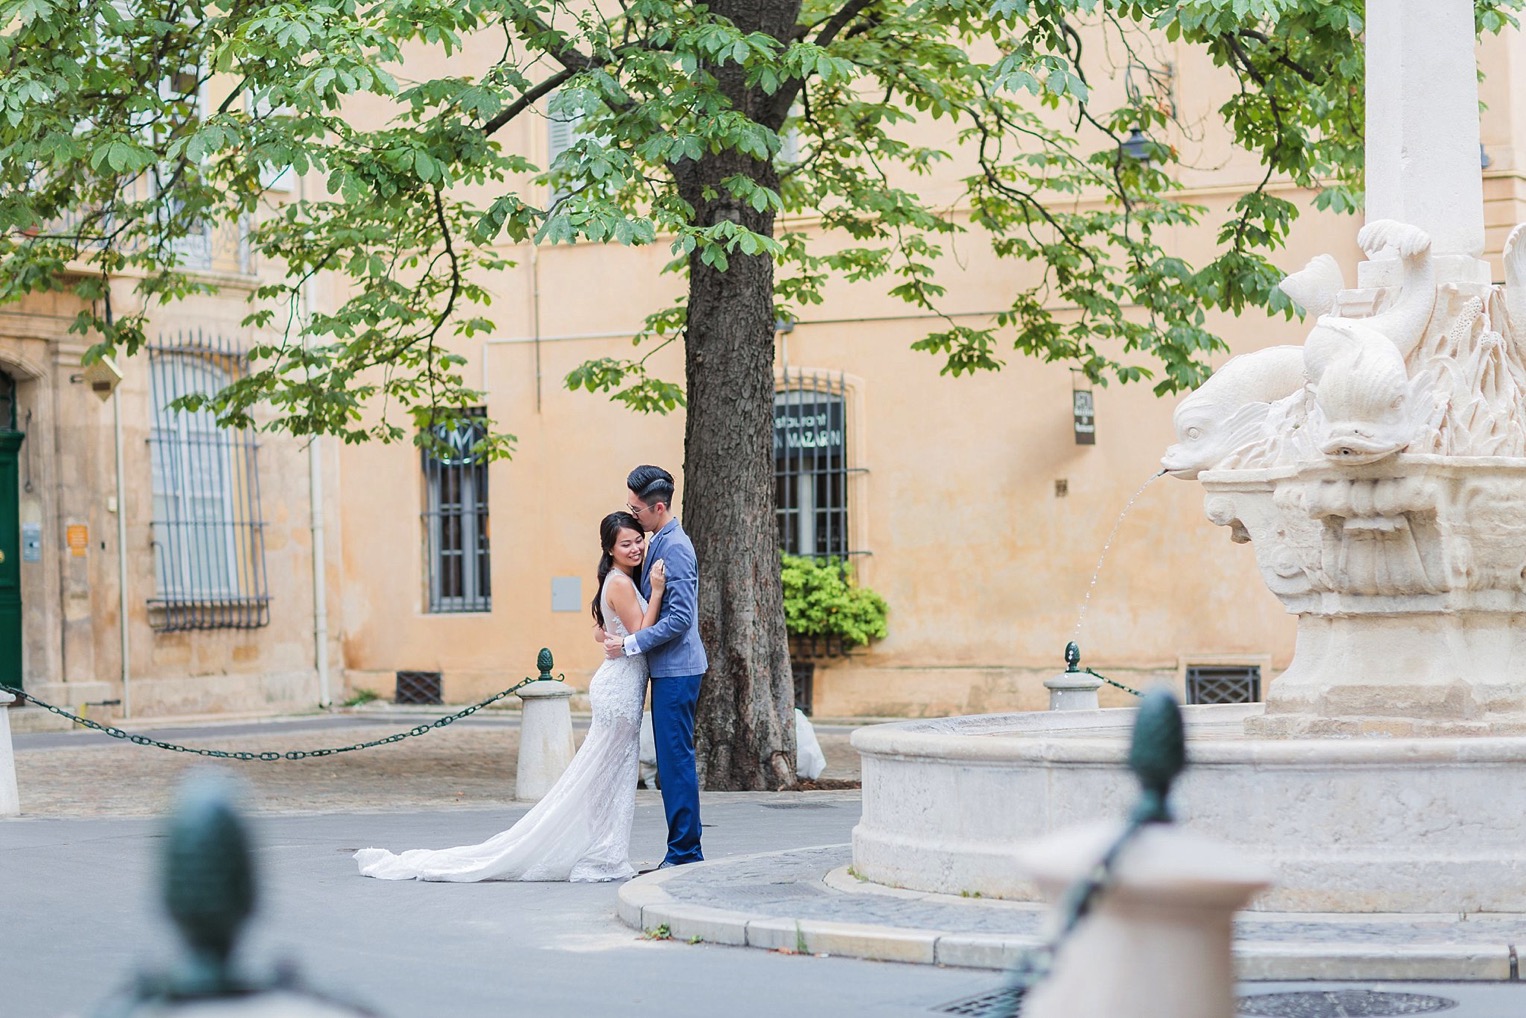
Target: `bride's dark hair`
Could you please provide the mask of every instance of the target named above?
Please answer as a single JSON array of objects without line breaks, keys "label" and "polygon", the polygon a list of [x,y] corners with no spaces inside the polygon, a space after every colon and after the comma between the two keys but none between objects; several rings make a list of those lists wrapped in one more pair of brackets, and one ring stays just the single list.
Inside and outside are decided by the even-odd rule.
[{"label": "bride's dark hair", "polygon": [[605,621],[601,608],[601,597],[603,584],[610,570],[614,568],[612,550],[620,532],[627,529],[642,534],[643,530],[635,516],[626,511],[616,511],[603,518],[600,525],[600,539],[602,554],[598,565],[596,590],[591,603],[592,614],[600,627],[604,627]]}]

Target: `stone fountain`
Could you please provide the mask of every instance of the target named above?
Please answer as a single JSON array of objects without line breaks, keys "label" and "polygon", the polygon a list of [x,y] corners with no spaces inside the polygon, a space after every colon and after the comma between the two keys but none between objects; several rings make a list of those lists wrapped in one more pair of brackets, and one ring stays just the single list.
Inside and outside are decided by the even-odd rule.
[{"label": "stone fountain", "polygon": [[[1493,285],[1485,260],[1472,7],[1466,4],[1397,0],[1367,9],[1367,222],[1357,237],[1368,258],[1349,289],[1334,258],[1322,255],[1281,285],[1307,312],[1302,342],[1236,357],[1178,406],[1166,470],[1204,485],[1207,516],[1252,550],[1265,582],[1299,623],[1294,660],[1271,684],[1265,705],[1187,708],[1192,761],[1177,800],[1185,823],[1271,861],[1278,883],[1255,907],[1290,912],[1526,912],[1526,226],[1515,228],[1504,248],[1505,286]],[[854,871],[873,881],[924,890],[1032,899],[1036,890],[1016,877],[1015,846],[1055,830],[1118,813],[1129,792],[1119,766],[1130,712],[1104,710],[982,716],[879,726],[853,736],[864,758],[864,815],[854,835]]]}]

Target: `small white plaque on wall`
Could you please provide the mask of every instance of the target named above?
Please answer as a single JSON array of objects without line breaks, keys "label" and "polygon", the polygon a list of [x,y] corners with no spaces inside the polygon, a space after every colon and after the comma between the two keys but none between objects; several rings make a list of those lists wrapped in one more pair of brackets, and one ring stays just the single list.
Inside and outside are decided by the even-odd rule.
[{"label": "small white plaque on wall", "polygon": [[568,577],[553,577],[551,581],[551,607],[553,612],[574,612],[583,610],[581,577],[572,576]]}]

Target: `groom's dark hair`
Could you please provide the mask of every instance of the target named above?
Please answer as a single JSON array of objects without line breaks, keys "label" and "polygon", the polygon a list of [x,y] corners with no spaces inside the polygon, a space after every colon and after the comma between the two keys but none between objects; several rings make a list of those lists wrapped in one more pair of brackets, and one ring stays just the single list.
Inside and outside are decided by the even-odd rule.
[{"label": "groom's dark hair", "polygon": [[674,491],[674,479],[668,471],[654,465],[641,465],[630,471],[627,480],[627,487],[649,506],[660,501],[671,508]]}]

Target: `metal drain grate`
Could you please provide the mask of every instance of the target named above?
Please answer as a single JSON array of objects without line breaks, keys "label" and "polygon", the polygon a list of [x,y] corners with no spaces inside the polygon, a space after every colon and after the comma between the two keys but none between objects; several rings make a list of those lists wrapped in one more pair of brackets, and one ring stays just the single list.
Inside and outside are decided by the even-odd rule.
[{"label": "metal drain grate", "polygon": [[1266,1018],[1367,1018],[1428,1014],[1449,1010],[1457,1006],[1457,1001],[1437,996],[1356,989],[1331,991],[1303,991],[1248,995],[1238,999],[1238,1014],[1242,1016],[1262,1016]]},{"label": "metal drain grate", "polygon": [[1003,988],[938,1006],[931,1009],[939,1013],[961,1016],[965,1018],[1015,1018],[1021,1011],[1024,988],[1009,986]]},{"label": "metal drain grate", "polygon": [[394,704],[433,705],[442,704],[442,672],[397,671]]}]

